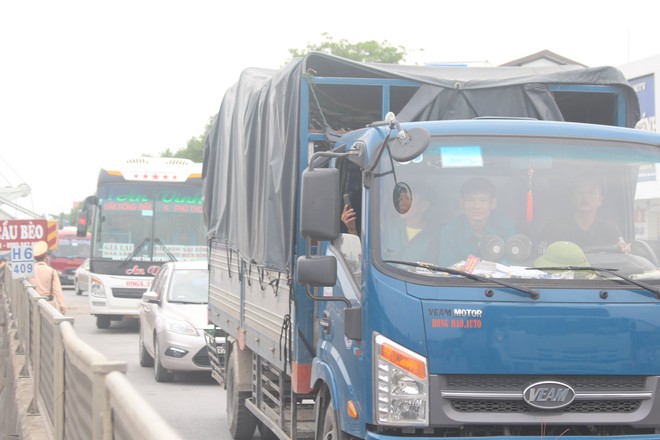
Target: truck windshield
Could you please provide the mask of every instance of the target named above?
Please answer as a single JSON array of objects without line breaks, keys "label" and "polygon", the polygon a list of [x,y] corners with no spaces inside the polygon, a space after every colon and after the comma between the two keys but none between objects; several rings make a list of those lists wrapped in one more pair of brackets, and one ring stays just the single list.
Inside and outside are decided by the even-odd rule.
[{"label": "truck windshield", "polygon": [[[492,278],[582,280],[600,282],[606,277],[622,280],[614,274],[634,279],[660,280],[658,257],[660,253],[660,150],[644,144],[594,140],[484,136],[434,138],[426,152],[412,161],[401,164],[386,158],[380,162],[377,197],[374,204],[380,214],[373,217],[371,226],[376,244],[376,257],[384,266],[406,271],[423,277],[456,278],[452,271],[431,271],[414,264],[396,264],[392,262],[424,263]],[[578,267],[596,267],[609,269],[610,273],[596,273]]]}]

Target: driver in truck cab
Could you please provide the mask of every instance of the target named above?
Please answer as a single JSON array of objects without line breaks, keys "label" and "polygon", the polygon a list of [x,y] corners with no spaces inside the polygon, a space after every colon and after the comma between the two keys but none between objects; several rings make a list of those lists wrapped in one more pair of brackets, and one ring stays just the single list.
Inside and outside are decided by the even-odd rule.
[{"label": "driver in truck cab", "polygon": [[598,178],[591,176],[582,176],[574,183],[570,197],[572,211],[570,215],[548,224],[542,236],[542,247],[557,241],[567,241],[572,242],[584,249],[595,249],[605,247],[617,248],[627,254],[630,250],[630,245],[625,242],[618,226],[614,221],[604,219],[599,214],[599,210],[604,200],[603,184]]}]

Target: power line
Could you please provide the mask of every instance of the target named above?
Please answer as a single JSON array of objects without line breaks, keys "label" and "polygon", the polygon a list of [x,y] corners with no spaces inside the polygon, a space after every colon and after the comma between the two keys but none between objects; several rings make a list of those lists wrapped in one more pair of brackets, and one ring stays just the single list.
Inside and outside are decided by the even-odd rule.
[{"label": "power line", "polygon": [[[27,183],[11,166],[2,156],[0,156],[0,160],[6,165],[6,167],[10,169],[19,180],[24,183]],[[12,185],[11,181],[6,177],[4,173],[3,174],[1,169],[0,171],[0,176],[6,181],[8,185]]]}]

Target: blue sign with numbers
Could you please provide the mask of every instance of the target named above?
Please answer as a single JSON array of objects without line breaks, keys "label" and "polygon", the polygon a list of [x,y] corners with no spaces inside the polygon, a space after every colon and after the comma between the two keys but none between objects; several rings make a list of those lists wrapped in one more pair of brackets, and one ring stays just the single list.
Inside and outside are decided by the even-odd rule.
[{"label": "blue sign with numbers", "polygon": [[11,248],[10,254],[11,256],[11,268],[12,278],[16,279],[32,277],[34,272],[34,265],[33,246],[16,246]]}]

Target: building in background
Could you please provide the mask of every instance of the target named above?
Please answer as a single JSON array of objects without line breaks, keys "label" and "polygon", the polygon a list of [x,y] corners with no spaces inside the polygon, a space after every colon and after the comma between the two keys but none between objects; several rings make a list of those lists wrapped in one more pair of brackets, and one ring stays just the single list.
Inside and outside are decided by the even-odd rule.
[{"label": "building in background", "polygon": [[659,99],[655,86],[655,75],[660,73],[660,54],[626,64],[618,67],[628,79],[636,90],[640,104],[640,121],[637,128],[652,131],[657,131],[656,120],[656,103]]},{"label": "building in background", "polygon": [[586,65],[562,56],[548,50],[543,50],[541,51],[503,64],[500,66],[507,67],[516,66],[539,67],[563,65],[573,65],[583,67],[587,67]]},{"label": "building in background", "polygon": [[[639,99],[640,111],[640,120],[636,128],[652,131],[658,131],[656,120],[656,103],[659,97],[655,85],[655,77],[660,71],[660,54],[620,66],[618,66],[635,89]],[[644,181],[638,185],[635,200],[635,229],[637,234],[650,240],[660,241],[660,200],[648,197],[653,191],[660,187],[660,164],[656,163],[647,165],[640,173],[640,177],[644,176]]]}]

